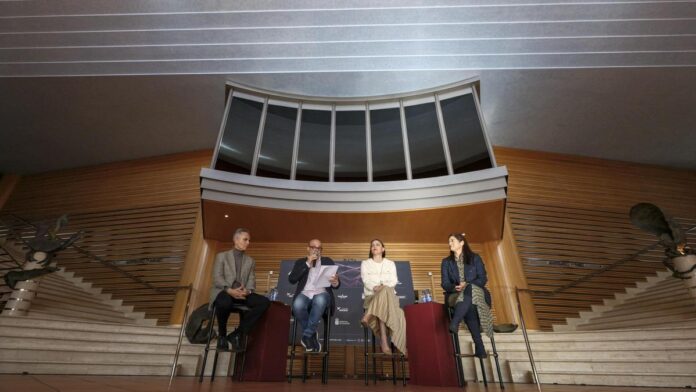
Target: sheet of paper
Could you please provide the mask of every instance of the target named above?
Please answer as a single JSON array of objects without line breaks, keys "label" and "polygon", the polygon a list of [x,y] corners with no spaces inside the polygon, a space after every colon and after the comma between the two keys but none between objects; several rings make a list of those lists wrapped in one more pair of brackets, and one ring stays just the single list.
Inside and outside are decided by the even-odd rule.
[{"label": "sheet of paper", "polygon": [[322,265],[320,270],[319,275],[317,282],[318,287],[329,287],[331,284],[328,279],[337,274],[338,266],[336,265],[328,265],[326,266]]}]

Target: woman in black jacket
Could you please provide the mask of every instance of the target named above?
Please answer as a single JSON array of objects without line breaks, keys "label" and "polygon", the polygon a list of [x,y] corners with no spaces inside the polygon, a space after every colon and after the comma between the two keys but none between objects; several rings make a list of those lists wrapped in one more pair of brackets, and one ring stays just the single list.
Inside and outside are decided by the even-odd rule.
[{"label": "woman in black jacket", "polygon": [[455,310],[449,328],[452,333],[457,333],[460,323],[463,319],[470,331],[475,344],[475,356],[484,358],[486,354],[482,341],[478,315],[472,301],[472,294],[473,286],[477,286],[482,289],[486,303],[490,306],[491,302],[490,294],[485,287],[487,280],[486,271],[481,257],[472,251],[464,234],[455,233],[449,236],[450,255],[442,260],[441,267],[441,285],[446,293],[446,303]]}]

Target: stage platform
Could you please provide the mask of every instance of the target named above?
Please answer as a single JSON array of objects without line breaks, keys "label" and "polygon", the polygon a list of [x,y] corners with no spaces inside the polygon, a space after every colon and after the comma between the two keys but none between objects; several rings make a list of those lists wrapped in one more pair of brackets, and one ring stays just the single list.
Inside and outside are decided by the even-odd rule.
[{"label": "stage platform", "polygon": [[[304,385],[299,379],[290,384],[286,382],[234,382],[227,377],[219,377],[211,384],[207,378],[201,384],[196,377],[176,377],[169,391],[188,392],[226,392],[234,390],[243,390],[247,392],[267,391],[282,392],[310,392],[317,391],[350,392],[363,390],[368,391],[417,392],[435,391],[501,392],[499,385],[491,385],[487,388],[482,384],[471,382],[464,389],[450,387],[446,388],[417,386],[394,386],[391,382],[381,381],[376,385],[365,386],[362,379],[330,379],[328,385],[322,385],[319,378],[309,380]],[[137,376],[91,376],[69,375],[0,375],[0,392],[93,392],[164,392],[168,390],[169,377]],[[542,392],[643,392],[654,391],[665,392],[682,391],[685,389],[678,388],[581,386],[575,385],[542,385]],[[506,384],[505,392],[537,392],[536,386],[532,384]]]}]

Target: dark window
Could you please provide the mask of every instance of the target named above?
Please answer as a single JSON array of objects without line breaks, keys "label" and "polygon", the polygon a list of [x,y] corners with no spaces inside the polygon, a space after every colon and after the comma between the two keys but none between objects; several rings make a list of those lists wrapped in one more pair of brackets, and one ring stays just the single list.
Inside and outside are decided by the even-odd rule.
[{"label": "dark window", "polygon": [[300,180],[315,181],[329,181],[329,175],[330,148],[331,126],[331,112],[319,110],[303,110],[302,113],[300,133],[300,139],[297,162],[296,179]]},{"label": "dark window", "polygon": [[215,169],[240,173],[245,174],[250,174],[253,156],[255,148],[258,129],[261,117],[263,107],[262,103],[241,98],[234,97],[230,105],[230,109],[226,121],[223,136],[218,150],[218,154]]},{"label": "dark window", "polygon": [[297,113],[297,109],[283,106],[269,105],[267,111],[262,143],[258,162],[257,175],[267,177],[289,179],[292,160]]},{"label": "dark window", "polygon": [[367,181],[366,133],[365,122],[365,111],[336,111],[336,131],[335,162],[334,181]]},{"label": "dark window", "polygon": [[397,108],[390,109],[370,110],[371,140],[373,175],[373,181],[386,181],[403,180],[407,179],[405,164],[403,140],[400,117],[400,110]]},{"label": "dark window", "polygon": [[440,101],[454,173],[460,173],[485,169],[493,167],[491,161],[472,94],[467,94]]},{"label": "dark window", "polygon": [[405,107],[408,139],[412,172],[412,179],[442,176],[448,174],[444,153],[442,141],[437,120],[437,116],[434,102]]}]

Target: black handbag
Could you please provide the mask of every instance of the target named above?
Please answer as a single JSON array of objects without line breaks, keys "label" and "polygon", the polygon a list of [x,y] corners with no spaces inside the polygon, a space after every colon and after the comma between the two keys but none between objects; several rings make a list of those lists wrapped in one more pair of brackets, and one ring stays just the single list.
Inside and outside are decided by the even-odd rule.
[{"label": "black handbag", "polygon": [[[210,323],[212,320],[212,310],[210,309],[208,304],[204,304],[192,312],[192,313],[185,327],[185,334],[190,343],[195,344],[203,344],[208,342],[208,330],[210,327]],[[216,335],[215,331],[213,329],[211,339],[215,339]]]}]

